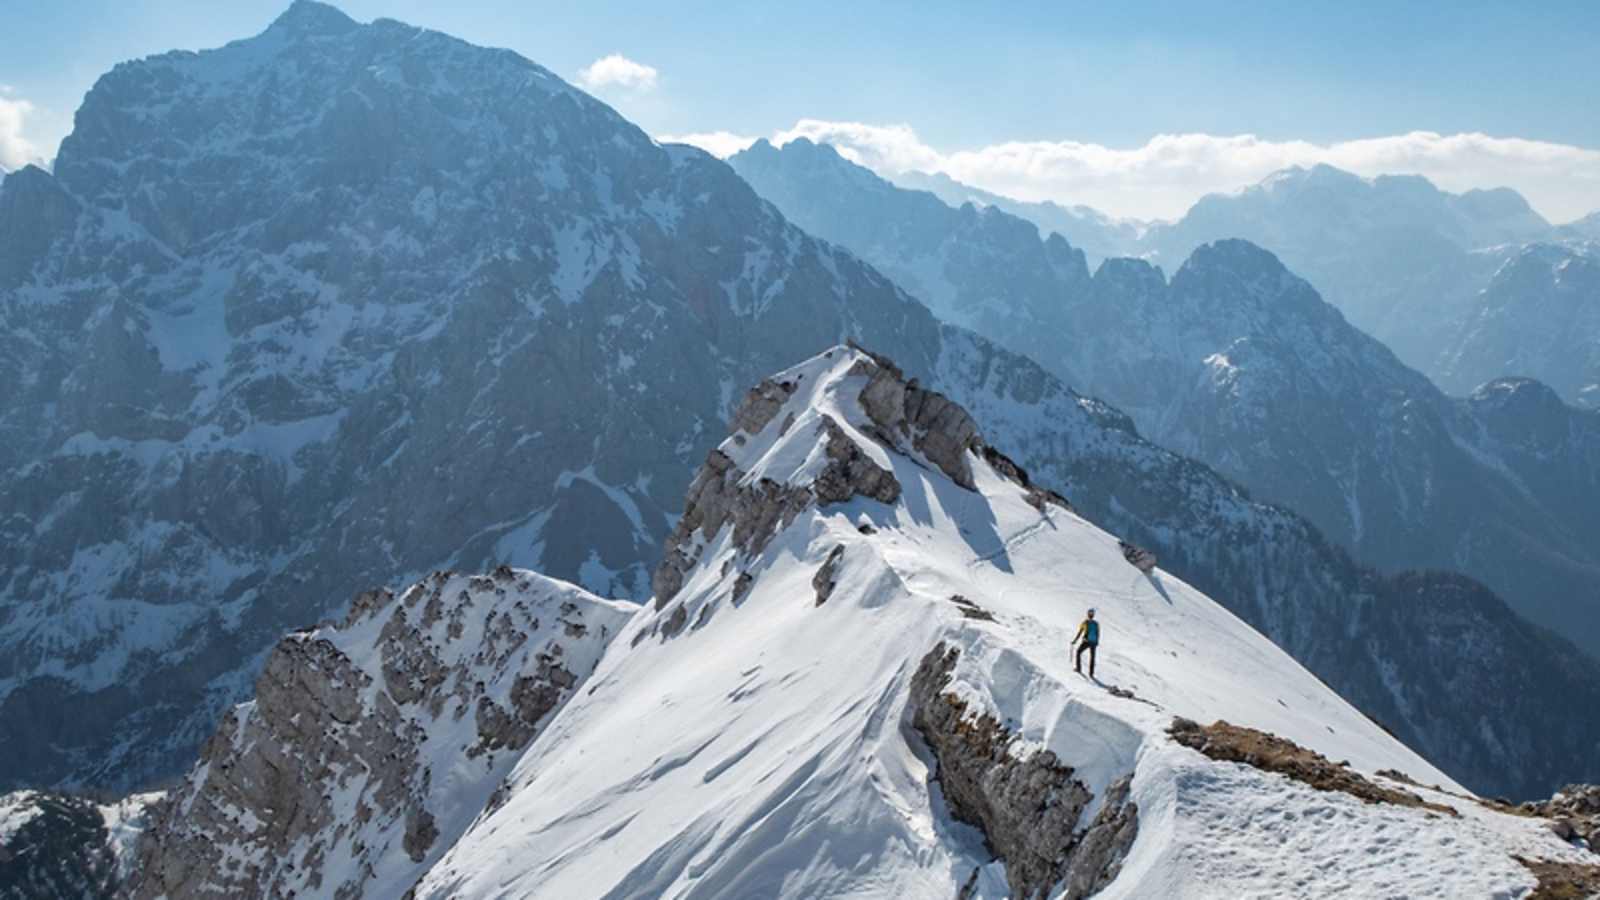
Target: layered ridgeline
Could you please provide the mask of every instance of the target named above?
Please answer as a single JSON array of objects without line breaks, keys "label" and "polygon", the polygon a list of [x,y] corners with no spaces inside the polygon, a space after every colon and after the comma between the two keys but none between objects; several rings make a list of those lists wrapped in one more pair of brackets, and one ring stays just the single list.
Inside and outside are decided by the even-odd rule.
[{"label": "layered ridgeline", "polygon": [[[840,346],[761,383],[733,416],[733,432],[701,466],[654,578],[656,598],[607,634],[619,607],[524,572],[433,577],[398,597],[375,595],[358,604],[345,624],[288,637],[274,655],[318,659],[296,668],[292,693],[270,666],[257,700],[227,720],[142,846],[134,896],[286,896],[292,891],[351,897],[1029,897],[1228,896],[1518,896],[1556,871],[1593,879],[1600,857],[1560,838],[1540,811],[1513,816],[1478,803],[1239,619],[1170,573],[1131,566],[1118,539],[1088,523],[988,444],[966,410],[906,380],[887,360]],[[1103,622],[1097,681],[1073,672],[1065,649],[1086,607]],[[513,715],[518,684],[540,678],[545,655],[565,663],[554,700]],[[518,662],[504,664],[491,639],[505,620],[546,622]],[[483,728],[509,717],[526,726],[513,741]],[[410,733],[436,747],[410,760]]]},{"label": "layered ridgeline", "polygon": [[1600,307],[1600,290],[1574,277],[1553,292],[1546,278],[1531,277],[1525,270],[1555,255],[1594,253],[1585,243],[1600,239],[1600,212],[1558,228],[1543,220],[1515,190],[1503,189],[1449,193],[1418,176],[1384,176],[1368,179],[1325,165],[1284,170],[1239,191],[1202,197],[1177,223],[1122,223],[1087,208],[1023,202],[983,192],[938,175],[897,175],[897,183],[930,191],[957,208],[968,202],[999,209],[1034,223],[1045,233],[1057,232],[1095,259],[1134,255],[1175,271],[1197,247],[1218,240],[1241,237],[1271,250],[1359,327],[1385,342],[1407,363],[1461,397],[1488,381],[1505,376],[1534,377],[1551,385],[1568,402],[1594,409],[1600,398],[1587,390],[1595,383],[1593,363],[1600,340],[1575,307]]},{"label": "layered ridgeline", "polygon": [[1022,201],[969,186],[955,180],[944,174],[911,171],[892,175],[894,183],[912,189],[930,192],[949,205],[958,209],[970,204],[979,209],[993,207],[1034,223],[1044,234],[1059,234],[1075,248],[1083,250],[1092,267],[1107,258],[1134,255],[1146,232],[1159,223],[1115,218],[1085,205],[1063,205],[1048,201]]},{"label": "layered ridgeline", "polygon": [[[1600,650],[1600,415],[1565,407],[1541,385],[1524,380],[1497,382],[1463,400],[1448,397],[1344,318],[1270,254],[1240,240],[1200,246],[1168,281],[1160,268],[1142,260],[1109,259],[1091,275],[1080,252],[996,208],[942,208],[932,195],[896,188],[824,147],[797,140],[778,150],[762,142],[730,160],[735,168],[804,227],[855,250],[947,317],[1030,355],[1085,392],[1104,398],[1130,414],[1142,433],[1160,444],[1207,462],[1268,500],[1290,506],[1366,562],[1388,569],[1428,567],[1465,572],[1487,583],[1534,621]],[[1583,266],[1569,266],[1568,281],[1580,281]]]},{"label": "layered ridgeline", "polygon": [[[693,466],[717,440],[743,386],[851,335],[870,343],[971,410],[1042,482],[1068,493],[1089,518],[1141,541],[1463,782],[1484,790],[1538,796],[1591,770],[1599,722],[1567,713],[1567,703],[1600,704],[1593,666],[1524,627],[1485,591],[1447,578],[1382,579],[1357,567],[1295,515],[1256,503],[1210,469],[1151,446],[1120,413],[1076,395],[1030,361],[947,325],[854,256],[802,233],[723,164],[692,148],[659,146],[609,109],[526,60],[385,20],[360,26],[327,6],[299,2],[261,36],[203,53],[175,53],[117,67],[91,91],[52,174],[26,168],[0,183],[0,365],[11,389],[1,399],[0,686],[0,783],[129,786],[179,771],[252,683],[281,634],[330,614],[372,584],[402,584],[436,568],[535,567],[604,595],[644,598]],[[1467,640],[1482,667],[1459,664]]]},{"label": "layered ridgeline", "polygon": [[1225,238],[1245,238],[1272,251],[1312,284],[1357,326],[1384,341],[1407,363],[1431,374],[1438,331],[1459,317],[1502,260],[1524,242],[1552,238],[1554,229],[1517,192],[1504,188],[1455,194],[1443,191],[1421,176],[1385,176],[1369,179],[1326,165],[1285,170],[1240,191],[1204,196],[1178,222],[1150,229],[1141,249],[1160,265],[1173,270],[1199,245]]}]

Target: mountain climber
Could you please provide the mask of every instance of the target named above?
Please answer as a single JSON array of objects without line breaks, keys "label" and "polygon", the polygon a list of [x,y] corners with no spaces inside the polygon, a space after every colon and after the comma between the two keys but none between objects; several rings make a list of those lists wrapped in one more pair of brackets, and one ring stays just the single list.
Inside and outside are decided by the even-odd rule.
[{"label": "mountain climber", "polygon": [[1096,655],[1099,636],[1099,624],[1095,619],[1095,610],[1091,607],[1087,612],[1086,617],[1080,625],[1077,634],[1073,640],[1073,644],[1076,648],[1075,661],[1075,671],[1082,673],[1082,658],[1085,650],[1089,651],[1089,677],[1094,679]]}]

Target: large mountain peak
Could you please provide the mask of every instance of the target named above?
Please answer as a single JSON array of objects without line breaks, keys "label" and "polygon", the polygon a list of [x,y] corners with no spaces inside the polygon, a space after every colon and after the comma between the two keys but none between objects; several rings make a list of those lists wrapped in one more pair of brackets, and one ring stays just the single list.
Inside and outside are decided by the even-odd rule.
[{"label": "large mountain peak", "polygon": [[1228,304],[1263,303],[1279,304],[1293,302],[1312,313],[1337,315],[1308,284],[1288,270],[1275,254],[1249,241],[1241,239],[1223,239],[1198,246],[1173,276],[1172,287],[1174,293],[1207,296]]},{"label": "large mountain peak", "polygon": [[295,36],[324,35],[335,35],[344,33],[360,27],[358,23],[335,6],[315,0],[294,0],[286,11],[273,21],[269,31]]},{"label": "large mountain peak", "polygon": [[[299,42],[268,33],[200,53],[172,53],[118,66],[89,92],[53,177],[34,171],[7,176],[0,202],[0,382],[14,386],[0,406],[0,492],[11,499],[0,542],[0,708],[19,725],[0,734],[0,785],[94,781],[129,787],[172,767],[243,690],[283,629],[318,618],[365,583],[447,567],[535,566],[610,596],[648,597],[650,573],[690,470],[735,402],[734,386],[850,335],[899,341],[905,361],[928,368],[941,352],[939,324],[885,278],[791,225],[724,164],[693,148],[661,146],[609,108],[520,56],[381,21]],[[67,694],[100,712],[70,722],[45,715]],[[106,741],[99,751],[58,750]]]},{"label": "large mountain peak", "polygon": [[1194,250],[1180,269],[1195,271],[1228,270],[1239,272],[1256,272],[1275,275],[1287,274],[1288,270],[1273,252],[1244,239],[1229,238],[1202,244]]}]

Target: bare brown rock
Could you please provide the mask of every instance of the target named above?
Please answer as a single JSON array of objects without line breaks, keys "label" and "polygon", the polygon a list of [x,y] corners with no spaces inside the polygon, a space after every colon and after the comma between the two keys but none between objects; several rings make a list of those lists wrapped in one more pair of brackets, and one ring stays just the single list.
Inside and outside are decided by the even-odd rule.
[{"label": "bare brown rock", "polygon": [[1137,833],[1137,807],[1127,798],[1128,777],[1111,785],[1102,811],[1088,828],[1079,831],[1080,817],[1094,796],[1050,750],[1019,756],[1011,751],[1015,736],[993,716],[973,713],[961,699],[944,691],[960,652],[942,643],[925,655],[912,679],[910,703],[915,727],[933,752],[937,765],[935,774],[953,817],[980,828],[994,854],[1004,860],[1012,896],[1019,898],[1043,897],[1065,884],[1064,898],[1084,898],[1112,881]]},{"label": "bare brown rock", "polygon": [[1416,794],[1380,785],[1340,764],[1330,761],[1322,755],[1275,735],[1221,721],[1205,726],[1178,716],[1168,730],[1168,734],[1178,743],[1196,750],[1215,760],[1247,764],[1263,770],[1283,775],[1319,790],[1344,792],[1369,803],[1385,803],[1419,808],[1459,817],[1459,812],[1450,806],[1426,801]]},{"label": "bare brown rock", "polygon": [[1526,896],[1526,900],[1591,900],[1600,895],[1600,865],[1588,865],[1513,857],[1531,871],[1538,880],[1536,888]]}]

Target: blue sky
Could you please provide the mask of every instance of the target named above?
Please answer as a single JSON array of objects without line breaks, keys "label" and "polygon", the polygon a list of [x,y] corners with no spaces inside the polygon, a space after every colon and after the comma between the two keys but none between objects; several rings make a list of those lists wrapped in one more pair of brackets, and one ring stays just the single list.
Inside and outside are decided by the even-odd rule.
[{"label": "blue sky", "polygon": [[[518,51],[572,80],[598,58],[616,53],[655,73],[629,82],[593,83],[592,90],[656,135],[738,138],[802,132],[834,140],[877,169],[937,168],[1007,193],[1090,202],[1129,215],[1171,214],[1204,190],[1237,186],[1278,165],[1326,159],[1369,175],[1382,169],[1420,171],[1452,189],[1511,183],[1558,221],[1600,207],[1600,154],[1600,128],[1600,5],[1595,2],[1310,5],[1300,4],[810,2],[806,4],[417,2],[413,0],[351,0],[337,5],[359,20],[387,16]],[[55,0],[0,11],[5,47],[0,56],[0,102],[28,107],[13,130],[42,158],[52,155],[76,105],[98,74],[120,60],[176,48],[199,49],[257,33],[288,5],[285,1]],[[1462,134],[1528,145],[1448,140]],[[1395,144],[1392,140],[1418,131],[1439,136]],[[1190,135],[1188,142],[1150,143],[1159,135]],[[1568,148],[1552,167],[1549,146]]]}]

